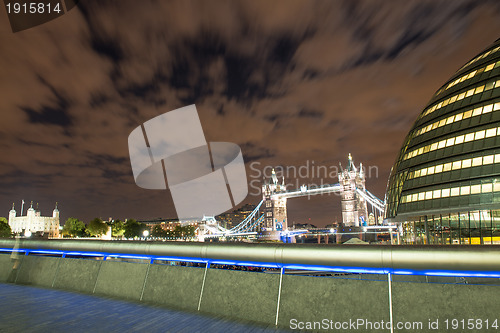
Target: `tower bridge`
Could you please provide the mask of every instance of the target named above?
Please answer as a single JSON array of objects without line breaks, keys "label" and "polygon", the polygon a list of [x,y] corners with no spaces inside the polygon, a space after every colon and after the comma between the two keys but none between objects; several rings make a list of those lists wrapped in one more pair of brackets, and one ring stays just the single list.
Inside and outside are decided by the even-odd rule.
[{"label": "tower bridge", "polygon": [[[273,168],[270,179],[262,183],[262,199],[251,214],[236,226],[230,229],[225,229],[212,217],[204,217],[205,223],[200,226],[200,238],[213,237],[256,235],[263,239],[275,240],[294,234],[288,227],[287,210],[288,199],[335,193],[341,200],[342,216],[341,227],[355,228],[377,224],[377,217],[382,215],[384,211],[384,202],[368,191],[365,185],[365,174],[362,164],[356,167],[350,153],[346,168],[342,168],[338,178],[339,182],[335,184],[327,184],[320,186],[309,187],[305,184],[296,189],[288,190],[283,176],[280,182]],[[368,206],[375,218],[369,219]]]}]

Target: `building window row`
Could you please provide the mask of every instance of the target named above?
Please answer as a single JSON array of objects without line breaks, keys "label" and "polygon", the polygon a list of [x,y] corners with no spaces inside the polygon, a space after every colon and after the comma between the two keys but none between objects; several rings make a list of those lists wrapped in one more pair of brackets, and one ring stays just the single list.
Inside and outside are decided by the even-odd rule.
[{"label": "building window row", "polygon": [[487,183],[481,184],[460,186],[433,190],[420,192],[406,195],[402,197],[401,203],[409,203],[419,201],[437,199],[457,196],[479,194],[483,193],[500,192],[500,183],[497,183],[495,180],[491,183]]},{"label": "building window row", "polygon": [[435,104],[431,107],[427,108],[419,117],[420,119],[441,108],[454,103],[468,97],[496,88],[500,87],[500,80],[492,80],[482,85],[474,87],[468,90],[461,93],[455,95],[440,102]]},{"label": "building window row", "polygon": [[435,95],[436,96],[459,83],[463,82],[472,78],[477,75],[481,74],[481,73],[490,71],[495,68],[500,67],[500,61],[499,61],[488,64],[489,65],[485,66],[473,71],[458,78],[454,81],[450,83],[446,86],[440,89]]},{"label": "building window row", "polygon": [[500,111],[500,103],[496,103],[494,104],[490,104],[465,111],[433,123],[421,128],[413,133],[413,138],[423,134],[440,127],[472,117],[478,116],[484,114],[494,111]]},{"label": "building window row", "polygon": [[477,131],[442,140],[411,151],[405,154],[403,160],[406,160],[420,155],[426,153],[440,149],[472,141],[481,140],[483,139],[500,135],[500,127],[494,127],[489,129],[481,130]]},{"label": "building window row", "polygon": [[496,163],[500,163],[500,154],[489,155],[472,158],[464,159],[452,162],[450,162],[433,166],[416,170],[409,173],[408,179],[411,179],[439,173],[467,168],[474,167]]},{"label": "building window row", "polygon": [[402,226],[403,232],[403,242],[407,244],[500,244],[500,210],[477,210],[475,211],[465,211],[454,213],[415,217],[408,221],[404,222]]},{"label": "building window row", "polygon": [[490,55],[491,54],[493,54],[500,50],[500,46],[497,47],[489,51],[479,55],[471,60],[463,66],[456,72],[458,72],[463,69],[479,60],[483,59]]}]

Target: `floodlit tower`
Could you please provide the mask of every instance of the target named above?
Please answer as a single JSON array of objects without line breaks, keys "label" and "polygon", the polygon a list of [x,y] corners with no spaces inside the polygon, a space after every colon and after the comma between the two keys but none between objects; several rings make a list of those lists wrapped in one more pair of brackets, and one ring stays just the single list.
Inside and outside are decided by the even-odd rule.
[{"label": "floodlit tower", "polygon": [[264,181],[262,187],[262,191],[264,203],[263,203],[265,218],[264,217],[263,229],[270,231],[279,231],[287,229],[287,199],[282,197],[277,197],[273,195],[286,192],[286,187],[283,176],[281,184],[280,184],[274,168],[269,182]]},{"label": "floodlit tower", "polygon": [[368,223],[367,203],[364,198],[357,193],[357,189],[364,191],[365,189],[365,176],[362,164],[360,164],[359,169],[355,167],[351,154],[349,152],[347,169],[342,169],[339,175],[339,183],[341,187],[342,221],[344,226],[349,226],[358,227],[361,225]]},{"label": "floodlit tower", "polygon": [[12,229],[13,223],[13,218],[17,217],[16,216],[16,212],[14,207],[14,203],[13,202],[12,208],[9,212],[9,222],[8,222]]}]

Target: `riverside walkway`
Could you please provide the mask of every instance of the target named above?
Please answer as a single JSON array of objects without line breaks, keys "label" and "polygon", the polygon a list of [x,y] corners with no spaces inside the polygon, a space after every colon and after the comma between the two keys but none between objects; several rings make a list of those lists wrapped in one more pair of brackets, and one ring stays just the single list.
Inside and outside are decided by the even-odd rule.
[{"label": "riverside walkway", "polygon": [[249,324],[234,322],[223,319],[211,317],[125,301],[99,297],[58,290],[54,290],[8,284],[0,284],[0,332],[97,332],[146,332],[150,333],[159,332],[277,332],[271,327],[253,326]]}]

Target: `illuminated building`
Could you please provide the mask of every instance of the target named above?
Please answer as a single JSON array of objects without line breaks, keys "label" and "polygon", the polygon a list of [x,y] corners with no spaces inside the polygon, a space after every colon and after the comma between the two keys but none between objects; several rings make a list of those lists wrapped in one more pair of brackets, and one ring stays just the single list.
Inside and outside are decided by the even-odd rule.
[{"label": "illuminated building", "polygon": [[353,162],[351,154],[349,154],[347,168],[342,170],[338,177],[341,188],[340,193],[341,198],[343,226],[350,227],[358,227],[363,224],[366,225],[368,222],[367,203],[362,196],[358,195],[357,189],[363,191],[365,190],[365,176],[362,165],[359,166],[359,172]]},{"label": "illuminated building", "polygon": [[59,211],[56,204],[52,217],[47,217],[41,216],[40,210],[36,210],[33,208],[33,204],[31,201],[31,205],[27,212],[26,216],[16,216],[16,212],[13,206],[9,213],[9,224],[13,233],[29,235],[28,230],[31,234],[48,235],[48,237],[59,237]]},{"label": "illuminated building", "polygon": [[286,186],[283,178],[281,184],[279,182],[274,169],[273,168],[271,177],[268,184],[264,184],[262,187],[263,200],[265,201],[265,205],[264,210],[265,218],[263,226],[263,230],[272,231],[279,231],[287,229],[287,211],[286,207],[287,199],[286,197],[277,197],[273,195],[286,192]]},{"label": "illuminated building", "polygon": [[500,244],[500,39],[499,39],[463,66],[437,91],[417,119],[405,140],[390,176],[386,198],[386,217],[389,222],[402,222],[403,242],[413,244]]}]

